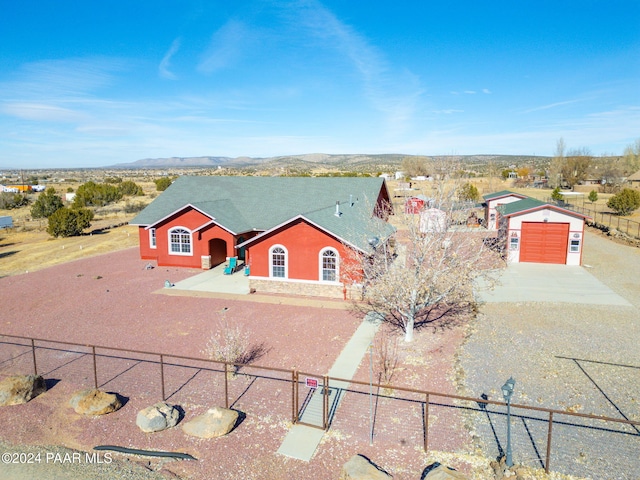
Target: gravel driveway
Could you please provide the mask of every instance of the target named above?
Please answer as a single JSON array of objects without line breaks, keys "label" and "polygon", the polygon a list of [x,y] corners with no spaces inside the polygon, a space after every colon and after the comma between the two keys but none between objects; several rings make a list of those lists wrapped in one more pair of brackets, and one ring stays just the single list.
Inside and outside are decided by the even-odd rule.
[{"label": "gravel driveway", "polygon": [[[500,387],[510,375],[517,379],[513,403],[640,421],[640,350],[637,343],[640,338],[640,249],[618,244],[600,235],[588,232],[585,241],[584,268],[601,282],[627,301],[629,305],[601,305],[546,301],[493,302],[482,305],[477,320],[471,325],[467,339],[459,357],[459,368],[464,374],[463,385],[468,395],[478,397],[484,393],[491,399],[502,401]],[[640,468],[640,432],[632,426],[558,415],[554,419],[551,461],[551,469],[567,474],[597,479],[637,479]],[[512,423],[514,462],[541,467],[545,459],[547,444],[547,413],[534,414],[514,409],[515,418]],[[496,457],[506,446],[506,421],[503,409],[489,407],[486,412],[470,414],[469,423],[477,444],[488,457]]]}]

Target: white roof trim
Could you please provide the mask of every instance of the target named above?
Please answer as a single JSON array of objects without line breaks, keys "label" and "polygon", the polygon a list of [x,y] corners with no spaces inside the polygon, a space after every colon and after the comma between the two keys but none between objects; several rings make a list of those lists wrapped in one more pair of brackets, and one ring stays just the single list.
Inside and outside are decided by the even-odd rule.
[{"label": "white roof trim", "polygon": [[265,231],[258,235],[246,241],[241,244],[236,245],[236,248],[244,247],[248,244],[258,240],[274,231],[279,229],[299,219],[303,220],[314,226],[324,232],[333,237],[337,239],[343,243],[361,252],[366,253],[361,249],[332,232],[312,221],[306,217],[304,215],[300,214],[270,229]]},{"label": "white roof trim", "polygon": [[153,223],[146,226],[145,229],[154,228],[158,224],[175,215],[189,207],[190,207],[207,217],[214,221],[216,218],[208,214],[190,203],[186,204],[162,218]]}]

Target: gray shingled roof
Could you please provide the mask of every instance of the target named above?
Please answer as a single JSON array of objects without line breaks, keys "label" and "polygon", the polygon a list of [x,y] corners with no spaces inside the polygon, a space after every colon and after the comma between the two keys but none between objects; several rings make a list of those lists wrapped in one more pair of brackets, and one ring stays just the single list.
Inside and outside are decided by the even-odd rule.
[{"label": "gray shingled roof", "polygon": [[487,201],[492,199],[504,197],[511,195],[523,197],[526,197],[526,195],[519,194],[508,190],[504,190],[502,191],[496,192],[483,195],[483,199]]},{"label": "gray shingled roof", "polygon": [[530,210],[535,210],[543,208],[548,208],[562,212],[576,217],[591,218],[587,216],[577,212],[556,206],[552,204],[528,197],[524,199],[514,202],[502,205],[498,207],[498,208],[502,216],[509,216]]},{"label": "gray shingled roof", "polygon": [[[373,236],[390,236],[393,232],[393,226],[373,219],[373,208],[381,189],[387,189],[383,178],[244,177],[204,176],[185,176],[179,178],[131,221],[134,225],[151,226],[186,206],[191,205],[214,219],[216,223],[236,234],[249,231],[266,231],[301,216],[341,239],[365,251],[369,249],[367,239]],[[340,217],[335,215],[336,201],[340,202]]]}]

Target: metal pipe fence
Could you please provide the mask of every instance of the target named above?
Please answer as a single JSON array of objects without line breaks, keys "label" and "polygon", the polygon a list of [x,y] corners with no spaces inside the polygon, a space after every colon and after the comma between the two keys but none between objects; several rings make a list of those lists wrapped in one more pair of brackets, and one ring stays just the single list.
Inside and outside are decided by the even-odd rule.
[{"label": "metal pipe fence", "polygon": [[[156,387],[156,395],[164,401],[174,401],[199,395],[211,401],[211,391],[190,384],[197,375],[208,375],[207,387],[217,392],[226,407],[262,415],[276,414],[283,419],[324,430],[336,428],[362,440],[418,445],[426,452],[431,448],[434,436],[440,450],[447,450],[446,438],[452,438],[465,425],[454,415],[461,412],[484,429],[483,437],[491,444],[495,441],[498,455],[504,454],[499,433],[506,422],[506,402],[419,389],[337,378],[301,371],[248,364],[236,364],[204,358],[10,335],[0,334],[0,372],[3,376],[29,371],[36,375],[62,374],[80,384],[90,382],[94,388],[117,384],[119,378],[126,375],[142,376]],[[586,435],[594,438],[597,445],[614,440],[624,443],[617,450],[621,457],[638,458],[631,453],[640,447],[640,422],[624,419],[511,403],[515,442],[519,451],[534,465],[549,471],[553,460],[573,455]],[[88,376],[78,375],[77,370],[90,372]],[[157,385],[150,380],[155,374],[159,381]],[[440,417],[449,418],[450,422],[443,422]]]},{"label": "metal pipe fence", "polygon": [[636,238],[640,238],[640,222],[625,218],[610,212],[598,211],[588,208],[584,205],[579,205],[564,201],[560,201],[556,202],[550,198],[546,200],[551,203],[556,203],[558,206],[572,210],[592,218],[595,223],[599,223],[611,228],[615,228],[619,231]]}]

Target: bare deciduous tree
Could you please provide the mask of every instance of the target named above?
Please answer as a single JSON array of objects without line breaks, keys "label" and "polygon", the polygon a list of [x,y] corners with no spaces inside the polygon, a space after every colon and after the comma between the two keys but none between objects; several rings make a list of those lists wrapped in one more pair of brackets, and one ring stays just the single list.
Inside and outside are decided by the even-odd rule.
[{"label": "bare deciduous tree", "polygon": [[[363,300],[354,305],[363,312],[373,311],[388,323],[402,329],[405,341],[412,342],[415,328],[428,325],[441,327],[455,321],[459,314],[475,308],[472,290],[474,278],[482,274],[487,257],[494,258],[496,254],[485,247],[488,231],[465,228],[470,205],[456,202],[456,193],[464,180],[444,175],[431,185],[431,191],[426,195],[432,197],[426,209],[418,215],[396,215],[395,220],[398,224],[398,229],[395,252],[391,252],[386,242],[375,246],[370,256],[359,254],[353,257],[359,259],[364,278]],[[447,165],[449,171],[456,171],[454,165]]]},{"label": "bare deciduous tree", "polygon": [[239,324],[235,324],[228,320],[222,312],[221,317],[218,323],[218,328],[213,332],[206,345],[203,352],[208,358],[234,365],[231,377],[236,374],[242,364],[248,364],[257,360],[266,354],[268,350],[264,343],[252,344],[249,335]]},{"label": "bare deciduous tree", "polygon": [[572,187],[577,184],[586,179],[587,177],[592,160],[592,156],[587,149],[579,149],[570,151],[565,158],[560,171],[561,171],[563,181],[570,187]]}]

